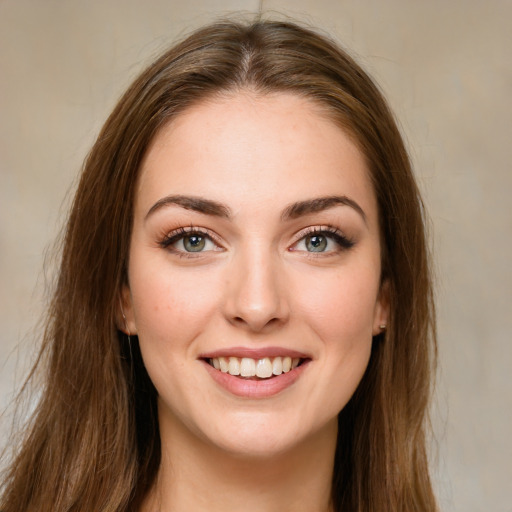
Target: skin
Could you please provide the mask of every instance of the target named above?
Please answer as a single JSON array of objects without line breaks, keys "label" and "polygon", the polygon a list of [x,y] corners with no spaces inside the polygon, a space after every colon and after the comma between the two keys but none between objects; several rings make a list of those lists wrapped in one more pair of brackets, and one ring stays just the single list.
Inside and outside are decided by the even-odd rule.
[{"label": "skin", "polygon": [[[386,322],[388,311],[385,289],[381,287],[380,248],[377,206],[364,157],[346,133],[325,116],[313,102],[292,94],[261,95],[248,90],[218,96],[189,108],[160,132],[151,145],[142,166],[136,196],[127,285],[122,293],[127,332],[138,335],[145,364],[159,395],[159,417],[162,445],[162,462],[157,482],[144,510],[326,511],[330,506],[330,486],[337,431],[337,414],[348,402],[363,375],[370,357],[372,338]],[[293,349],[307,355],[307,363],[294,383],[270,397],[237,396],[216,382],[201,355],[232,347]],[[286,216],[291,204],[334,196],[348,198],[347,204],[323,204],[318,211],[299,212]],[[343,248],[333,235],[318,233],[326,250],[313,253],[306,237],[312,229],[324,230],[328,227],[343,235],[353,246]],[[205,232],[206,242],[203,251],[187,253],[179,228]],[[198,197],[222,205],[221,211],[196,211]],[[176,204],[165,197],[194,197],[192,202]]]}]

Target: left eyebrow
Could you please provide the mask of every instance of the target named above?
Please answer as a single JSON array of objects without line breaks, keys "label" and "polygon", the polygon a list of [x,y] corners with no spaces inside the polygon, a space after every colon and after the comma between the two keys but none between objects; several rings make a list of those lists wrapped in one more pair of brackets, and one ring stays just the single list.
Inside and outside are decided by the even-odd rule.
[{"label": "left eyebrow", "polygon": [[366,214],[356,201],[346,196],[326,196],[308,200],[296,202],[286,207],[281,216],[282,220],[296,219],[296,218],[310,214],[319,212],[338,206],[348,206],[355,210],[363,219],[366,224]]}]

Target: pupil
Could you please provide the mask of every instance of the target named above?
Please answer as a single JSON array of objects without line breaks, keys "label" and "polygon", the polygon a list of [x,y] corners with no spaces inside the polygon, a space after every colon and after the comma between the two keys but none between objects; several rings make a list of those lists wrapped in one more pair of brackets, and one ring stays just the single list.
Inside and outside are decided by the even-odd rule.
[{"label": "pupil", "polygon": [[322,252],[326,249],[327,245],[327,241],[326,237],[317,235],[312,235],[307,237],[306,242],[307,249],[311,252]]},{"label": "pupil", "polygon": [[205,244],[205,240],[202,236],[194,235],[190,235],[184,238],[184,243],[185,249],[189,252],[199,252],[204,248]]}]

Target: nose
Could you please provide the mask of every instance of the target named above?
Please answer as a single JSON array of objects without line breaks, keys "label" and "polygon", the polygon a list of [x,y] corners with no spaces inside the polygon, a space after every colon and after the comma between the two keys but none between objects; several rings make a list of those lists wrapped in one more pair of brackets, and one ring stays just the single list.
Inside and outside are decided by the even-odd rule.
[{"label": "nose", "polygon": [[228,321],[232,324],[252,332],[264,332],[286,323],[289,317],[289,303],[286,292],[283,274],[280,270],[276,256],[273,260],[272,256],[252,251],[252,254],[240,255],[230,267],[226,292],[227,296],[224,305],[224,313]]}]

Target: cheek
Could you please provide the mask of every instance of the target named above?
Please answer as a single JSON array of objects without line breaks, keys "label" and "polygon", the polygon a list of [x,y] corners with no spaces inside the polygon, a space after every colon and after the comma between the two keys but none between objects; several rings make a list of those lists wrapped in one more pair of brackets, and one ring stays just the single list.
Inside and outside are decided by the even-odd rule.
[{"label": "cheek", "polygon": [[[318,290],[308,295],[308,300],[302,303],[304,308],[308,307],[304,314],[309,320],[309,325],[322,341],[324,364],[322,375],[325,380],[324,392],[316,399],[324,401],[326,414],[336,415],[344,408],[357,388],[366,369],[371,355],[373,319],[377,292],[377,278],[372,275],[366,279],[355,279],[351,277],[343,276],[324,282],[323,290]],[[325,397],[325,388],[331,391]]]},{"label": "cheek", "polygon": [[329,275],[329,279],[322,279],[317,276],[312,276],[311,281],[304,283],[300,290],[295,293],[301,313],[325,341],[332,338],[341,338],[347,340],[359,340],[362,336],[371,340],[374,314],[378,289],[378,277],[375,272],[352,271]]},{"label": "cheek", "polygon": [[142,268],[133,264],[138,270],[130,275],[130,285],[136,325],[141,342],[151,341],[152,343],[160,341],[178,343],[194,336],[204,322],[213,312],[218,302],[218,289],[211,279],[199,272],[172,272],[164,265],[146,266]]}]

